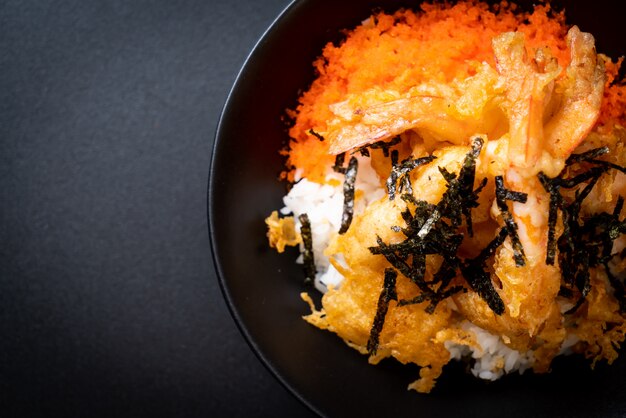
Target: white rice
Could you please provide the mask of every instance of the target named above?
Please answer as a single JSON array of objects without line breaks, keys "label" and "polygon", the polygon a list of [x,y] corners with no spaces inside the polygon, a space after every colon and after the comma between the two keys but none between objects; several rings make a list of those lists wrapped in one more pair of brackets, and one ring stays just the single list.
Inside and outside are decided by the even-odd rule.
[{"label": "white rice", "polygon": [[508,347],[500,337],[492,334],[468,321],[464,320],[460,325],[463,330],[471,332],[475,335],[478,346],[474,347],[466,345],[457,344],[448,340],[443,344],[449,352],[451,359],[458,360],[471,357],[475,361],[471,371],[473,375],[485,380],[496,380],[505,374],[509,373],[518,372],[522,374],[534,364],[534,356],[532,351],[521,353]]},{"label": "white rice", "polygon": [[[296,230],[300,229],[298,218],[302,213],[307,213],[311,224],[314,259],[317,272],[314,283],[317,289],[322,292],[326,292],[329,285],[336,287],[340,285],[343,277],[332,265],[324,252],[330,241],[340,228],[343,209],[343,175],[329,171],[326,177],[327,181],[336,180],[337,186],[316,183],[300,177],[296,171],[296,178],[297,182],[283,199],[285,207],[280,210],[283,215],[293,214],[296,220]],[[358,168],[355,189],[363,194],[360,199],[355,199],[354,215],[362,213],[369,204],[385,196],[385,190],[380,187],[380,180],[376,172],[371,166],[369,158],[358,156]],[[302,255],[295,261],[302,264]]]},{"label": "white rice", "polygon": [[[295,172],[297,181],[283,200],[285,207],[280,210],[283,215],[293,214],[296,220],[296,229],[301,228],[297,217],[306,212],[311,223],[313,248],[316,270],[315,287],[324,294],[330,286],[339,287],[344,277],[330,262],[324,251],[331,239],[340,228],[343,209],[343,175],[332,172],[327,173],[327,180],[336,179],[337,186],[315,183],[301,177],[300,172]],[[492,334],[464,319],[460,325],[463,330],[471,332],[476,336],[477,346],[461,345],[448,340],[443,344],[450,353],[450,358],[456,360],[470,358],[475,361],[471,371],[474,376],[486,380],[496,380],[505,374],[516,372],[523,373],[533,366],[535,359],[532,351],[521,353],[508,347],[500,337]],[[363,192],[362,198],[355,200],[354,215],[362,213],[368,204],[385,196],[386,192],[380,185],[380,179],[370,164],[370,159],[358,156],[359,166],[355,185],[355,189]],[[569,354],[572,347],[579,339],[571,333],[562,344],[560,354]],[[335,262],[344,263],[340,254]],[[302,264],[302,255],[295,261]],[[562,309],[570,308],[564,305]],[[450,301],[454,310],[454,303]]]}]

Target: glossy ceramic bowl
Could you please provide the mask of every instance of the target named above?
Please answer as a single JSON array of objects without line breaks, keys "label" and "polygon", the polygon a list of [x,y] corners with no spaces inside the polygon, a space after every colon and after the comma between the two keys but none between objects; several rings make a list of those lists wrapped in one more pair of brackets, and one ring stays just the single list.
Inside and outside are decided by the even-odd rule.
[{"label": "glossy ceramic bowl", "polygon": [[[626,416],[626,355],[609,367],[601,363],[591,372],[588,362],[575,357],[559,359],[553,364],[553,373],[544,375],[511,375],[493,383],[484,382],[464,373],[460,365],[448,365],[431,395],[420,394],[405,389],[418,375],[418,367],[400,365],[394,360],[386,360],[377,366],[368,365],[366,357],[349,348],[336,336],[313,327],[301,319],[309,307],[299,299],[299,293],[303,290],[301,266],[295,265],[296,251],[279,254],[268,248],[264,218],[280,206],[286,185],[276,180],[284,162],[277,152],[288,139],[283,118],[285,109],[294,107],[298,95],[314,78],[312,63],[327,42],[341,40],[341,29],[355,27],[375,9],[393,11],[402,6],[415,8],[420,2],[392,0],[298,0],[289,6],[260,40],[241,71],[226,103],[217,133],[211,168],[209,190],[209,220],[214,259],[225,297],[242,332],[263,363],[297,397],[319,414],[338,417],[355,416],[527,417],[532,416]],[[596,35],[598,50],[616,57],[626,52],[626,43],[621,33],[621,17],[612,2],[559,2],[567,7],[569,21]]]}]

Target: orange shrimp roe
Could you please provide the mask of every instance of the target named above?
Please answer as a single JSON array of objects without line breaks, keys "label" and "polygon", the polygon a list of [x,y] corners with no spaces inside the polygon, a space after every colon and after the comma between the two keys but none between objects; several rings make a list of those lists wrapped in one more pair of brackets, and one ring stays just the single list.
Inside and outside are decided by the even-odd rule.
[{"label": "orange shrimp roe", "polygon": [[[294,124],[289,133],[292,139],[287,164],[301,169],[303,175],[312,181],[323,182],[327,166],[333,163],[334,157],[328,154],[328,143],[320,141],[308,132],[311,128],[320,133],[326,131],[326,121],[333,117],[328,105],[344,100],[346,94],[357,94],[376,86],[405,93],[412,86],[431,81],[445,82],[474,75],[477,64],[484,61],[495,66],[491,42],[493,37],[505,31],[520,31],[525,33],[528,48],[549,47],[563,69],[569,64],[569,52],[565,39],[567,28],[564,12],[555,12],[548,4],[536,6],[532,12],[522,12],[513,4],[504,1],[495,6],[471,0],[460,2],[452,6],[443,4],[423,4],[420,11],[400,10],[393,14],[378,13],[349,33],[342,45],[327,44],[321,57],[314,62],[318,77],[300,98],[298,107],[292,113],[295,117]],[[621,111],[625,104],[624,86],[613,85],[606,89],[601,122],[623,118]],[[608,75],[616,76],[619,63],[607,65]],[[287,174],[288,180],[293,180],[293,172]]]}]

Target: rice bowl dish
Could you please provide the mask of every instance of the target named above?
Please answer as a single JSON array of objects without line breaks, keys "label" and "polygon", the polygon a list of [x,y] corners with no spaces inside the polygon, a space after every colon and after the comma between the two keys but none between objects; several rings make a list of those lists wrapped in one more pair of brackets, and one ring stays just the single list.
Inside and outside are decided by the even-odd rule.
[{"label": "rice bowl dish", "polygon": [[529,14],[503,4],[495,8],[473,2],[460,2],[454,6],[424,5],[421,12],[402,10],[393,15],[375,14],[349,33],[341,45],[329,44],[316,64],[319,76],[290,114],[293,120],[284,179],[292,184],[281,209],[267,218],[270,244],[281,252],[288,245],[300,245],[306,278],[324,295],[319,309],[305,292],[302,298],[312,306],[307,322],[335,333],[375,364],[387,357],[421,366],[419,378],[408,388],[429,393],[448,361],[465,359],[471,363],[471,373],[484,380],[495,380],[510,372],[547,372],[555,356],[575,352],[597,361],[613,362],[626,331],[624,312],[624,172],[623,85],[616,81],[620,63],[596,53],[593,36],[565,24],[564,15],[539,5]]}]

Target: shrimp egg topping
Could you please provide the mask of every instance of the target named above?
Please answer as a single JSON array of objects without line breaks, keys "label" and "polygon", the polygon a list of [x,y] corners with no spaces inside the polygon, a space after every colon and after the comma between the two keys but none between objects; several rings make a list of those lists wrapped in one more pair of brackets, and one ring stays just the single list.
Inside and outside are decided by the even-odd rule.
[{"label": "shrimp egg topping", "polygon": [[408,388],[429,393],[448,362],[464,358],[472,361],[472,374],[491,381],[514,371],[548,372],[555,356],[578,352],[591,360],[613,362],[626,335],[625,258],[626,134],[626,85],[617,79],[620,63],[596,52],[594,36],[566,23],[564,14],[542,4],[527,13],[506,2],[493,7],[473,0],[450,5],[424,4],[420,11],[401,10],[392,15],[379,13],[362,22],[340,45],[328,44],[315,66],[319,76],[300,98],[300,105],[289,113],[293,120],[284,178],[293,183],[280,217],[276,211],[267,219],[270,241],[281,253],[286,245],[300,246],[307,280],[324,293],[319,310],[306,292],[301,296],[312,308],[305,321],[336,334],[375,364],[387,357],[421,366],[419,378]]}]

